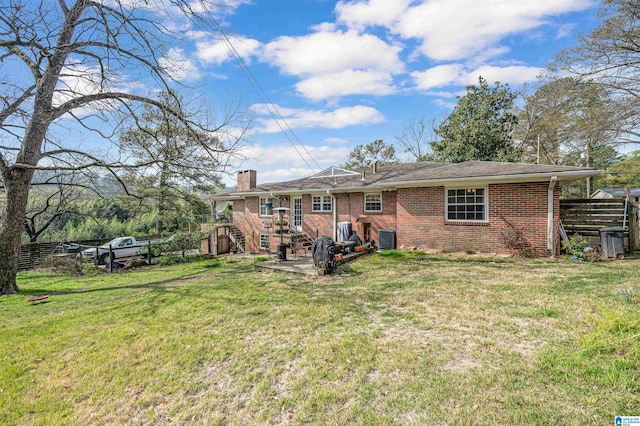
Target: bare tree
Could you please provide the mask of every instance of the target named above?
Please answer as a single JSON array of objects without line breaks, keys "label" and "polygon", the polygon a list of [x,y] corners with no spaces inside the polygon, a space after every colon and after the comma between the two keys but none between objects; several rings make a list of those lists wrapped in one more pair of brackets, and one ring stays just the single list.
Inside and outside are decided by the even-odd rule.
[{"label": "bare tree", "polygon": [[[518,112],[518,124],[514,131],[513,137],[518,143],[525,161],[546,164],[560,164],[590,167],[608,167],[616,155],[615,147],[620,144],[616,118],[619,105],[602,86],[591,82],[584,82],[572,77],[565,77],[544,82],[531,94],[523,93],[524,106]],[[587,197],[591,192],[591,177],[586,182]]]},{"label": "bare tree", "polygon": [[[35,170],[85,170],[101,166],[116,176],[117,170],[146,165],[134,158],[117,158],[117,130],[124,122],[135,123],[142,105],[151,105],[182,122],[185,126],[214,134],[235,126],[237,117],[227,117],[212,126],[204,126],[191,120],[182,113],[179,102],[174,105],[166,105],[152,95],[157,89],[168,90],[173,82],[171,64],[164,59],[168,43],[178,37],[177,32],[165,26],[152,13],[175,14],[176,19],[198,20],[192,0],[153,1],[154,7],[131,6],[135,3],[123,0],[100,1],[94,0],[42,0],[38,1],[4,0],[0,13],[0,174],[7,195],[0,223],[0,294],[12,294],[18,291],[15,281],[21,236],[31,182]],[[100,141],[102,146],[93,152],[72,139],[78,134]],[[201,0],[202,9],[207,9],[206,0]],[[227,151],[231,152],[236,145],[232,142]],[[204,140],[201,149],[208,150]],[[215,155],[224,155],[216,148]]]},{"label": "bare tree", "polygon": [[411,122],[403,129],[401,134],[395,137],[397,141],[406,153],[410,155],[414,161],[427,161],[431,152],[430,146],[432,142],[436,141],[437,137],[435,133],[435,118],[428,124],[424,116],[419,119]]},{"label": "bare tree", "polygon": [[24,219],[24,229],[28,236],[30,242],[34,243],[64,215],[74,215],[79,214],[77,207],[79,202],[92,189],[78,181],[73,173],[56,174],[47,178],[31,183],[32,188]]},{"label": "bare tree", "polygon": [[552,70],[565,70],[583,81],[590,81],[600,84],[621,102],[625,103],[624,107],[617,110],[616,127],[621,127],[628,137],[627,142],[638,143],[640,137],[640,3],[636,0],[603,0],[600,12],[603,23],[591,32],[580,36],[577,45],[573,48],[564,50],[558,54]]}]

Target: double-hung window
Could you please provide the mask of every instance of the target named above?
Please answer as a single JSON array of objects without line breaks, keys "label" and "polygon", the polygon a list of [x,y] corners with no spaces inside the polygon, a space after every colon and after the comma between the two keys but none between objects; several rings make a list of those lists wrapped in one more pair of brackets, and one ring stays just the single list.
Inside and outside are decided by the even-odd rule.
[{"label": "double-hung window", "polygon": [[364,195],[364,212],[382,212],[382,193],[370,193]]},{"label": "double-hung window", "polygon": [[263,249],[267,250],[270,249],[270,238],[268,234],[263,234],[262,232],[259,236],[260,240],[260,248]]},{"label": "double-hung window", "polygon": [[312,212],[332,212],[332,199],[331,195],[324,195],[322,196],[312,196]]},{"label": "double-hung window", "polygon": [[259,215],[262,216],[272,216],[273,214],[273,198],[267,197],[261,197],[259,203]]},{"label": "double-hung window", "polygon": [[447,189],[446,216],[447,221],[485,222],[488,220],[487,209],[487,188],[467,188],[465,189]]}]

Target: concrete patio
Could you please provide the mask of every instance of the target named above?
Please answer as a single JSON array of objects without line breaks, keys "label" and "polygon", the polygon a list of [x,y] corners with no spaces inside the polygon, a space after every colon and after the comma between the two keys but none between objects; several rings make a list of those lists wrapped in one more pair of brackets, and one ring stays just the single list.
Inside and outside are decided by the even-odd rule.
[{"label": "concrete patio", "polygon": [[[255,268],[256,271],[278,271],[297,274],[317,276],[319,274],[314,265],[312,256],[306,257],[299,257],[280,262],[274,259],[272,260],[256,263]],[[370,253],[366,250],[364,251],[345,254],[343,260],[337,261],[338,266]]]}]

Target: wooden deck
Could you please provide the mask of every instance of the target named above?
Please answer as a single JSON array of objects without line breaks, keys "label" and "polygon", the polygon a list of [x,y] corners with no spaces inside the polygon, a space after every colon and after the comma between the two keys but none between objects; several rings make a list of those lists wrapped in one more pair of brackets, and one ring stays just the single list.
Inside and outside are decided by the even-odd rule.
[{"label": "wooden deck", "polygon": [[[300,257],[280,262],[276,260],[272,260],[256,263],[255,268],[256,271],[278,271],[296,274],[318,276],[318,272],[313,263],[313,258],[310,256],[306,257]],[[338,266],[370,253],[366,249],[365,251],[345,254],[343,259],[337,262]]]}]

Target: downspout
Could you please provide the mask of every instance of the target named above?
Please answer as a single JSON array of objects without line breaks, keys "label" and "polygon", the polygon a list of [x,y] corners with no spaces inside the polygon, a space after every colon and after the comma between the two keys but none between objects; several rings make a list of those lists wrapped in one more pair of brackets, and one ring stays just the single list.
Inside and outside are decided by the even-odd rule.
[{"label": "downspout", "polygon": [[337,202],[336,198],[332,194],[333,212],[333,240],[335,241],[337,238]]},{"label": "downspout", "polygon": [[548,188],[548,220],[547,218],[548,226],[548,240],[547,247],[550,258],[555,256],[554,243],[554,189],[556,185],[557,181],[557,176],[552,176]]}]

